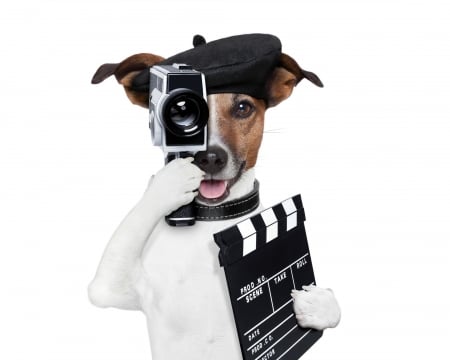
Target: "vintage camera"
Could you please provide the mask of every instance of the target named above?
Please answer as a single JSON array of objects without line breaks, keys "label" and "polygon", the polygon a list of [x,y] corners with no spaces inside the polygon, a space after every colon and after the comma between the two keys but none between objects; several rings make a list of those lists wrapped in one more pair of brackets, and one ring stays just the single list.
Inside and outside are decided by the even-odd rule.
[{"label": "vintage camera", "polygon": [[152,134],[153,144],[161,147],[166,155],[176,155],[182,153],[194,153],[198,151],[206,150],[207,138],[207,123],[209,115],[206,99],[206,88],[203,74],[194,70],[189,65],[181,64],[159,65],[150,68],[150,127]]},{"label": "vintage camera", "polygon": [[[207,144],[207,124],[209,116],[205,80],[204,75],[197,71],[193,70],[191,66],[184,64],[175,64],[171,65],[158,65],[150,68],[150,101],[149,105],[150,117],[150,126],[153,144],[161,147],[165,155],[166,163],[176,158],[193,156],[196,152],[206,150]],[[179,209],[166,217],[166,221],[173,226],[193,225],[196,221],[192,203]]]}]

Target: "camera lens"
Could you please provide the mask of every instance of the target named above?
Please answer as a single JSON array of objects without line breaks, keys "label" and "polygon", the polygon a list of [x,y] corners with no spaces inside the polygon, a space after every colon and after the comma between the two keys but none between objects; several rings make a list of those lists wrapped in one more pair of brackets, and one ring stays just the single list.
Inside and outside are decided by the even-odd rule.
[{"label": "camera lens", "polygon": [[191,99],[187,98],[185,99],[177,99],[178,101],[173,103],[169,109],[169,120],[177,126],[181,128],[188,128],[195,124],[197,118],[199,113],[199,108],[197,103]]},{"label": "camera lens", "polygon": [[163,120],[165,128],[175,135],[180,136],[191,136],[196,134],[205,127],[208,119],[208,108],[204,99],[196,93],[187,89],[177,89],[176,91],[172,92],[166,100],[163,109]]}]

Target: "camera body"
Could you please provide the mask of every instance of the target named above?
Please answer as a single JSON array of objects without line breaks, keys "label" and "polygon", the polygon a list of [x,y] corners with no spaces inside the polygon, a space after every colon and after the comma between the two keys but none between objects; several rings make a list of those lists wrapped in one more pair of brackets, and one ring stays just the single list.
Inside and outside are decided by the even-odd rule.
[{"label": "camera body", "polygon": [[[193,70],[191,66],[184,64],[175,64],[171,65],[157,65],[150,68],[149,101],[150,121],[149,125],[151,130],[153,144],[161,147],[165,155],[165,163],[181,157],[190,157],[199,151],[205,151],[207,147],[207,124],[209,116],[205,79],[204,75],[197,71]],[[195,224],[195,211],[194,202],[179,208],[164,218],[170,226],[187,226]]]},{"label": "camera body", "polygon": [[193,70],[191,66],[184,64],[174,64],[172,65],[158,65],[150,68],[150,101],[149,105],[150,117],[150,126],[153,144],[161,147],[166,156],[166,163],[169,158],[178,157],[182,154],[192,154],[196,152],[206,150],[207,144],[207,123],[209,115],[206,94],[206,87],[204,75],[197,71]]}]

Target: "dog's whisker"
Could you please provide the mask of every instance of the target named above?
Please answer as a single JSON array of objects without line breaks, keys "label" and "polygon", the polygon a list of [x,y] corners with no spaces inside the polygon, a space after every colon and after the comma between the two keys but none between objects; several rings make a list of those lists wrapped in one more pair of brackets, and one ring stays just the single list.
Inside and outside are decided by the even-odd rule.
[{"label": "dog's whisker", "polygon": [[273,133],[275,134],[284,133],[286,129],[284,128],[277,128],[275,129],[270,129],[264,130],[264,133]]}]

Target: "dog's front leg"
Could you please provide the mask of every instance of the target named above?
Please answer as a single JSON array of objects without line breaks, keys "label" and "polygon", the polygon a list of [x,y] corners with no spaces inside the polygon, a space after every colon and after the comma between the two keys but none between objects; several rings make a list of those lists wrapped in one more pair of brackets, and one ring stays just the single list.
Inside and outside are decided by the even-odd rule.
[{"label": "dog's front leg", "polygon": [[332,290],[320,288],[313,285],[303,286],[303,291],[293,290],[291,294],[294,300],[294,310],[298,324],[302,327],[307,328],[312,328],[318,330],[323,330],[327,328],[332,328],[337,326],[340,320],[341,314],[340,308]]},{"label": "dog's front leg", "polygon": [[137,288],[138,282],[141,277],[142,270],[140,257],[148,238],[161,218],[182,206],[191,202],[197,194],[196,190],[199,186],[204,174],[199,168],[192,164],[193,158],[177,159],[171,162],[157,173],[150,181],[147,189],[142,198],[121,223],[113,235],[106,248],[95,276],[89,287],[88,293],[92,303],[101,307],[113,307],[136,310],[141,308]]}]

